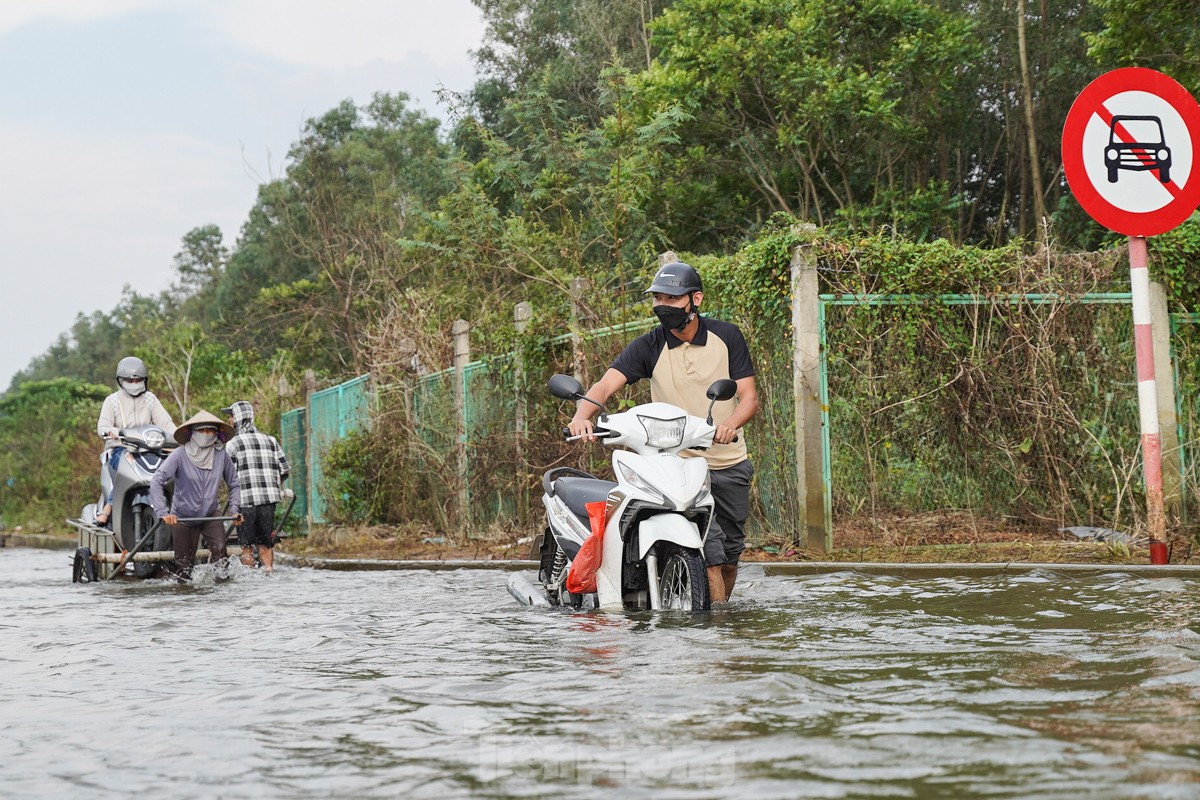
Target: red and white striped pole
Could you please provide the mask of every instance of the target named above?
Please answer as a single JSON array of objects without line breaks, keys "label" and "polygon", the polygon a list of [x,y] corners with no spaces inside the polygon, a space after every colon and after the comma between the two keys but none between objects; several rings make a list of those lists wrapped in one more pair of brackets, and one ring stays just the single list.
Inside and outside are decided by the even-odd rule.
[{"label": "red and white striped pole", "polygon": [[1134,334],[1144,476],[1147,504],[1147,523],[1150,541],[1150,564],[1168,564],[1168,556],[1165,538],[1165,520],[1162,475],[1162,446],[1159,426],[1151,318],[1147,242],[1144,236],[1129,236],[1129,251]]}]

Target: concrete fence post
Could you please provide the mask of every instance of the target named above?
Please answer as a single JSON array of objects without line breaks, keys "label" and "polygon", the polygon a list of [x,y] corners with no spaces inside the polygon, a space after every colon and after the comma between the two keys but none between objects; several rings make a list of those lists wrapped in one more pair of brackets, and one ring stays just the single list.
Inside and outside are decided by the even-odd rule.
[{"label": "concrete fence post", "polygon": [[824,553],[832,547],[832,524],[826,510],[820,384],[819,284],[816,261],[811,258],[809,244],[794,247],[791,264],[793,350],[793,382],[795,409],[795,452],[801,529],[795,532],[793,541],[809,550]]},{"label": "concrete fence post", "polygon": [[469,471],[467,448],[468,429],[466,387],[466,367],[470,360],[470,325],[466,320],[460,319],[453,323],[452,330],[454,357],[455,389],[454,396],[457,433],[456,458],[458,489],[458,521],[460,529],[465,532],[468,530],[470,515],[470,499],[468,483]]},{"label": "concrete fence post", "polygon": [[303,374],[301,388],[301,392],[304,399],[304,431],[303,444],[306,469],[307,495],[305,499],[306,517],[305,521],[306,527],[311,528],[313,521],[313,511],[318,490],[313,473],[315,460],[313,456],[313,419],[311,398],[316,391],[317,383],[314,370],[306,369]]},{"label": "concrete fence post", "polygon": [[527,301],[523,301],[515,305],[514,314],[514,324],[518,335],[514,363],[516,397],[515,420],[515,455],[519,480],[519,485],[516,493],[518,518],[525,520],[528,514],[528,468],[525,455],[525,443],[527,436],[527,402],[526,369],[524,353],[524,336],[528,329],[532,314],[532,305]]},{"label": "concrete fence post", "polygon": [[1157,403],[1162,450],[1162,482],[1165,512],[1169,518],[1177,522],[1182,518],[1182,472],[1174,378],[1174,372],[1171,362],[1171,326],[1166,287],[1152,280],[1149,285],[1149,294],[1155,368]]}]

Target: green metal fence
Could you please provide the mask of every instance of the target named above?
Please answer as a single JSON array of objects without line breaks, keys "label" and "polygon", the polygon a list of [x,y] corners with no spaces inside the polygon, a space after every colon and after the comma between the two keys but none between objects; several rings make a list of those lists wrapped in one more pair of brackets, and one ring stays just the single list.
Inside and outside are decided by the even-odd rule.
[{"label": "green metal fence", "polygon": [[306,527],[308,519],[310,487],[307,457],[307,430],[306,426],[307,410],[303,408],[289,411],[282,414],[280,420],[281,437],[280,443],[288,460],[291,471],[288,483],[295,494],[295,503],[290,521],[298,522],[301,527]]},{"label": "green metal fence", "polygon": [[309,518],[314,524],[327,522],[326,514],[329,498],[324,490],[326,486],[324,466],[329,448],[350,432],[369,427],[371,409],[369,375],[364,375],[341,384],[314,393],[310,396],[306,421],[308,426],[308,445],[307,460],[309,496],[308,500]]}]

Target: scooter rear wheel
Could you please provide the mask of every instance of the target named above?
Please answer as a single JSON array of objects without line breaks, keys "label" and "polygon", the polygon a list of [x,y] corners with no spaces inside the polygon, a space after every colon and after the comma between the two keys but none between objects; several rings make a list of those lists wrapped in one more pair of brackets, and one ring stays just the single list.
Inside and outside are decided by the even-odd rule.
[{"label": "scooter rear wheel", "polygon": [[673,544],[666,543],[661,546],[660,557],[662,565],[660,569],[660,597],[662,608],[691,611],[702,611],[711,609],[707,578],[701,554],[695,549],[679,547]]}]

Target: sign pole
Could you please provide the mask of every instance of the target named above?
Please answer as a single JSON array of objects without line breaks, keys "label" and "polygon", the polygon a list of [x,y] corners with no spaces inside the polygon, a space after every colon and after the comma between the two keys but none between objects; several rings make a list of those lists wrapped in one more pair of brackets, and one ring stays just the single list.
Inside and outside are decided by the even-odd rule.
[{"label": "sign pole", "polygon": [[1168,563],[1168,554],[1165,539],[1165,522],[1162,474],[1162,448],[1158,414],[1150,297],[1147,242],[1144,236],[1129,236],[1129,252],[1136,363],[1144,476],[1147,506],[1147,524],[1150,541],[1150,564],[1163,565]]}]

